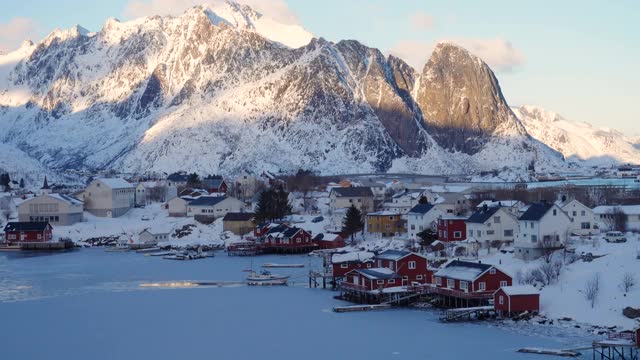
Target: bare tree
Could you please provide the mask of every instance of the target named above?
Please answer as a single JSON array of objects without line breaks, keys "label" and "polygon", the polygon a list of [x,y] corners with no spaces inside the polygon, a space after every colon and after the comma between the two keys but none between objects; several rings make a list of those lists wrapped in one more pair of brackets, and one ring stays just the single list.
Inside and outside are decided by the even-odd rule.
[{"label": "bare tree", "polygon": [[634,274],[628,272],[623,275],[622,283],[621,281],[621,286],[625,294],[629,292],[634,285],[636,284],[636,280]]},{"label": "bare tree", "polygon": [[597,299],[600,291],[600,274],[596,273],[591,279],[586,282],[584,290],[584,293],[587,301],[590,302],[592,308],[594,308]]},{"label": "bare tree", "polygon": [[605,222],[611,231],[612,230],[624,232],[627,228],[627,216],[624,212],[620,207],[614,207],[605,217]]}]

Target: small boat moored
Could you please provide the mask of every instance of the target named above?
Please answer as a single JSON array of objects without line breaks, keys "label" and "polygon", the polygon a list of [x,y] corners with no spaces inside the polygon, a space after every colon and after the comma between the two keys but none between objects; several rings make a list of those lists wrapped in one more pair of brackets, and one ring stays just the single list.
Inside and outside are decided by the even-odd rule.
[{"label": "small boat moored", "polygon": [[282,276],[273,274],[268,271],[263,271],[259,273],[253,272],[248,276],[246,278],[248,285],[286,285],[288,280],[289,276]]}]

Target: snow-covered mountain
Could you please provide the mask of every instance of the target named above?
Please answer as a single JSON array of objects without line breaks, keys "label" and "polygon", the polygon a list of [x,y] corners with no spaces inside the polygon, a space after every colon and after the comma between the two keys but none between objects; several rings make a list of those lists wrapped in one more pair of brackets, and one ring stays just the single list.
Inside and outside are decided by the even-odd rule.
[{"label": "snow-covered mountain", "polygon": [[132,172],[185,170],[206,173],[232,174],[244,169],[286,171],[308,168],[327,174],[382,171],[410,171],[426,173],[463,173],[510,168],[524,178],[531,163],[540,171],[565,167],[562,156],[530,136],[505,102],[495,75],[483,61],[454,44],[439,43],[421,74],[396,57],[386,57],[379,51],[352,40],[335,43],[313,37],[303,29],[279,24],[231,0],[218,8],[194,7],[177,17],[148,17],[126,22],[110,19],[95,34],[79,26],[64,31],[56,30],[36,45],[27,41],[19,50],[0,57],[0,142],[17,148],[50,168],[102,169],[111,168]]},{"label": "snow-covered mountain", "polygon": [[521,106],[512,108],[529,134],[563,154],[567,160],[593,166],[598,165],[610,165],[620,163],[640,164],[640,149],[637,138],[629,137],[618,131],[613,129],[593,127],[590,123],[567,120],[556,113],[533,106]]}]

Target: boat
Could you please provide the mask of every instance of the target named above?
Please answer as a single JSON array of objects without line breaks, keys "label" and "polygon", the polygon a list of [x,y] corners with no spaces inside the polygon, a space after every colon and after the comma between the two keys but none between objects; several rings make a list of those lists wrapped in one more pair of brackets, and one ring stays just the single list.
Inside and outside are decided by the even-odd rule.
[{"label": "boat", "polygon": [[131,250],[130,245],[126,242],[118,242],[115,247],[111,247],[106,249],[105,251],[108,252],[127,252]]},{"label": "boat", "polygon": [[142,254],[150,253],[154,253],[162,251],[162,249],[158,247],[152,247],[150,248],[137,249],[136,252],[137,253],[144,253]]},{"label": "boat", "polygon": [[246,278],[248,285],[286,285],[288,280],[289,276],[282,276],[273,274],[266,270],[259,273],[253,272]]},{"label": "boat", "polygon": [[177,254],[163,256],[163,259],[172,260],[190,260],[203,259],[209,257],[211,257],[206,254],[201,252],[193,253],[195,252],[186,252],[182,253],[175,253]]},{"label": "boat", "polygon": [[302,264],[284,264],[270,263],[266,263],[261,266],[264,268],[302,268],[306,265]]},{"label": "boat", "polygon": [[22,249],[20,244],[2,243],[4,244],[0,244],[0,251],[6,252],[15,251],[19,251]]}]

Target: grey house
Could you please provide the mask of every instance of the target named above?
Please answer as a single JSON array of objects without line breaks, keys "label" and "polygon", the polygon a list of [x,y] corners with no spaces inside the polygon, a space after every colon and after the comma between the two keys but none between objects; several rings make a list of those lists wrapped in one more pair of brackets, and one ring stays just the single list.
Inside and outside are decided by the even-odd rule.
[{"label": "grey house", "polygon": [[135,187],[123,179],[119,178],[100,178],[92,181],[83,193],[85,206],[85,210],[96,216],[105,217],[118,217],[127,213],[130,209],[134,207],[135,197]]},{"label": "grey house", "polygon": [[83,202],[75,198],[62,194],[54,193],[50,193],[31,198],[24,201],[17,206],[18,212],[18,217],[20,222],[48,222],[54,225],[63,226],[70,225],[83,220]]}]

